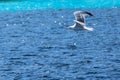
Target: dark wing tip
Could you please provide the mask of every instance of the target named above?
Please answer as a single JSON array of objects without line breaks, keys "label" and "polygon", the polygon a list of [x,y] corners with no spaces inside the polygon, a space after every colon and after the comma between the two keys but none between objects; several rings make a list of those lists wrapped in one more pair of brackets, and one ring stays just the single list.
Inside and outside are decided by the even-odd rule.
[{"label": "dark wing tip", "polygon": [[89,14],[87,15],[93,16],[93,14],[89,12],[85,11],[81,12],[83,14]]}]

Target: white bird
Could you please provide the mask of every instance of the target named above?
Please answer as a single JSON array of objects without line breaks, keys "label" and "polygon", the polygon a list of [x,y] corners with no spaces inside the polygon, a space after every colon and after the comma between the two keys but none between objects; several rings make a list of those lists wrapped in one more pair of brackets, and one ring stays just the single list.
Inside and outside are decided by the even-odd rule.
[{"label": "white bird", "polygon": [[93,16],[90,12],[82,11],[75,11],[74,14],[75,18],[74,23],[75,21],[74,25],[67,27],[67,29],[81,29],[79,28],[85,29],[91,31],[93,31],[93,28],[87,27],[85,23],[85,17],[86,15]]}]

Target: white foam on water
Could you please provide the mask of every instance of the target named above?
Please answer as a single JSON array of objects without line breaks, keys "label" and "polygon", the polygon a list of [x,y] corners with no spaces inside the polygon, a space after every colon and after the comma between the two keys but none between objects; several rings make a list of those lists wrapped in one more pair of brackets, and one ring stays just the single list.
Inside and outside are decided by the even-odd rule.
[{"label": "white foam on water", "polygon": [[61,16],[61,18],[64,18],[64,16]]},{"label": "white foam on water", "polygon": [[6,24],[6,26],[9,26],[9,24]]},{"label": "white foam on water", "polygon": [[57,21],[54,21],[54,23],[57,23]]},{"label": "white foam on water", "polygon": [[63,24],[59,22],[58,24],[61,26]]}]

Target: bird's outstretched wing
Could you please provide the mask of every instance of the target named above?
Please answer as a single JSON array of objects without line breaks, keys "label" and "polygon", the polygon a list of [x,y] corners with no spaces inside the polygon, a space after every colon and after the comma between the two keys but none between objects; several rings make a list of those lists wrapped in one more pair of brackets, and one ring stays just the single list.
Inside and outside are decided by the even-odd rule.
[{"label": "bird's outstretched wing", "polygon": [[84,17],[82,13],[81,15],[81,11],[76,11],[74,12],[75,20],[85,23],[84,22]]},{"label": "bird's outstretched wing", "polygon": [[75,11],[74,14],[76,20],[84,23],[85,19],[86,14],[87,15],[92,16],[94,15],[89,12],[85,11]]}]

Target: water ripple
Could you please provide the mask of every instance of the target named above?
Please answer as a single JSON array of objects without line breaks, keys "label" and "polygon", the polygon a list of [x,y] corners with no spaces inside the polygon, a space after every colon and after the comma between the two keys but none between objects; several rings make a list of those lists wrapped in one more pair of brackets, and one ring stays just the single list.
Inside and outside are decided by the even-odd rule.
[{"label": "water ripple", "polygon": [[80,10],[78,9],[58,9],[44,10],[24,11],[8,12],[4,12],[0,13],[0,33],[1,31],[0,38],[0,80],[7,80],[5,79],[14,80],[119,80],[120,71],[119,67],[120,57],[120,48],[119,50],[120,44],[120,40],[119,15],[119,8],[114,8],[110,9],[105,8],[103,9],[84,9],[91,12],[94,14],[94,17],[88,18],[86,18],[87,25],[95,28],[96,29],[92,32],[86,31],[87,30],[78,31],[70,30],[66,30],[66,27],[73,24],[72,22],[74,18],[73,14],[72,13],[76,10]]}]

